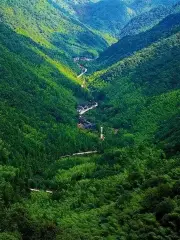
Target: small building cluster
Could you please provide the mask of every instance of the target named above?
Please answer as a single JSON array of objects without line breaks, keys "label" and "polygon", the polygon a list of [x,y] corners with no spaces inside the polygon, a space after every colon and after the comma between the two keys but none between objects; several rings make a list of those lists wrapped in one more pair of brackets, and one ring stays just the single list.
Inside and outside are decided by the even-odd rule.
[{"label": "small building cluster", "polygon": [[85,129],[91,129],[91,130],[95,129],[96,125],[86,120],[83,116],[79,116],[78,128]]},{"label": "small building cluster", "polygon": [[83,56],[78,56],[80,57],[75,57],[73,58],[74,62],[83,61],[93,61],[93,58],[91,58]]}]

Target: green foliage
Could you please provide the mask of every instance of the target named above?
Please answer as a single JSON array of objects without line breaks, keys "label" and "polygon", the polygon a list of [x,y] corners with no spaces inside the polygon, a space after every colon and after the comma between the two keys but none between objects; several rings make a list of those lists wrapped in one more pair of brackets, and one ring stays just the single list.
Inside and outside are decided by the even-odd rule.
[{"label": "green foliage", "polygon": [[19,240],[19,238],[11,234],[7,233],[1,233],[0,235],[0,239],[3,240]]},{"label": "green foliage", "polygon": [[128,36],[125,37],[121,39],[116,43],[114,44],[102,53],[101,53],[99,57],[94,64],[94,68],[97,70],[103,69],[112,65],[116,63],[122,59],[132,55],[137,51],[138,51],[149,46],[153,43],[158,41],[163,38],[168,38],[166,37],[173,35],[171,34],[179,31],[179,29],[180,13],[178,12],[175,14],[169,15],[158,24],[156,25],[151,29],[142,33],[136,35]]},{"label": "green foliage", "polygon": [[[66,55],[82,54],[87,51],[94,51],[97,55],[97,51],[102,50],[107,46],[106,41],[101,37],[94,33],[77,20],[73,19],[65,14],[62,8],[58,8],[52,4],[52,1],[40,0],[38,2],[34,0],[29,1],[21,0],[22,1],[14,0],[10,1],[8,0],[4,0],[1,5],[0,12],[4,22],[8,23],[16,32],[23,35],[31,38],[37,43],[49,48],[51,48],[57,51],[60,51]],[[87,38],[89,40],[87,43]]]},{"label": "green foliage", "polygon": [[[51,51],[43,48],[28,38],[17,34],[10,29],[5,25],[1,23],[1,30],[0,45],[1,53],[0,57],[1,67],[0,77],[1,81],[0,87],[1,97],[0,126],[1,130],[0,134],[1,140],[1,162],[13,164],[17,166],[22,165],[26,165],[26,170],[31,171],[41,172],[43,166],[47,165],[50,161],[58,159],[62,155],[90,149],[96,145],[95,135],[88,134],[76,128],[77,120],[76,108],[77,104],[75,97],[86,95],[76,81],[74,74],[70,71],[68,66],[63,64],[60,60],[58,54],[54,56]],[[89,139],[93,139],[91,143],[88,148]],[[41,166],[39,163],[41,160]]]},{"label": "green foliage", "polygon": [[[68,55],[83,53],[94,54],[108,45],[101,37],[104,33],[86,27],[74,18],[79,4],[88,4],[87,0],[69,1],[51,1],[39,0],[22,1],[12,0],[2,2],[0,12],[2,19],[0,26],[0,171],[0,239],[15,240],[95,240],[148,240],[157,239],[178,240],[180,233],[180,200],[179,115],[179,57],[179,14],[171,15],[150,31],[122,41],[124,50],[117,44],[117,59],[117,63],[102,71],[96,73],[87,80],[90,93],[80,87],[81,82],[76,77],[77,68]],[[105,131],[105,141],[99,142],[97,133],[77,128],[78,115],[76,110],[78,101],[86,101],[90,98],[91,92],[100,105],[87,116],[90,121],[97,123],[97,130],[103,124]],[[126,12],[125,3],[138,11],[138,6],[143,4],[143,11],[150,9],[149,2],[123,0],[122,10]],[[99,153],[88,156],[70,156],[75,152],[99,149]],[[103,1],[92,6],[119,6],[120,2]],[[92,24],[97,23],[96,10]],[[153,6],[165,1],[152,1]],[[105,21],[103,8],[101,18]],[[141,36],[147,37],[145,43]]]},{"label": "green foliage", "polygon": [[180,150],[180,141],[179,143],[180,136],[180,132],[179,128],[180,124],[180,120],[179,115],[175,115],[168,121],[162,122],[159,128],[155,137],[156,138],[155,142],[158,143],[160,143],[162,148],[165,150],[168,155],[173,155]]},{"label": "green foliage", "polygon": [[168,7],[161,5],[159,7],[151,9],[149,12],[146,12],[141,14],[136,17],[135,17],[130,21],[127,24],[121,31],[120,36],[120,38],[122,38],[126,36],[139,34],[140,32],[144,32],[158,24],[158,23],[168,15],[174,11],[174,5],[172,9]]},{"label": "green foliage", "polygon": [[111,1],[98,1],[97,3],[91,4],[93,3],[85,4],[82,6],[76,7],[78,14],[80,11],[79,19],[86,24],[93,28],[101,31],[105,33],[109,33],[113,36],[118,36],[121,28],[132,18],[135,14],[132,9],[128,8],[128,6],[122,1],[118,0],[115,0]]},{"label": "green foliage", "polygon": [[[154,147],[137,146],[135,147],[128,147],[114,151],[109,151],[100,156],[96,156],[93,158],[85,157],[68,158],[63,160],[63,171],[59,164],[60,169],[56,166],[56,171],[54,180],[57,182],[57,189],[52,196],[43,193],[33,193],[26,204],[31,214],[36,221],[40,221],[44,218],[55,221],[63,230],[58,236],[60,240],[65,236],[69,239],[105,239],[115,239],[123,237],[126,239],[131,235],[133,239],[149,239],[153,236],[174,239],[178,239],[179,229],[178,231],[179,192],[177,192],[179,181],[172,172],[179,167],[179,158],[171,159],[166,159],[162,151]],[[167,227],[171,218],[174,224]],[[94,166],[92,171],[89,167],[90,164]],[[88,175],[85,169],[92,172]],[[71,161],[75,161],[72,166]],[[67,167],[70,161],[70,167]],[[75,177],[70,177],[74,174]]]},{"label": "green foliage", "polygon": [[[126,36],[140,34],[138,33],[144,32],[152,28],[156,25],[167,16],[170,14],[178,13],[180,9],[180,4],[179,2],[172,6],[166,6],[167,2],[164,2],[165,5],[162,5],[162,4],[156,7],[151,9],[150,11],[146,11],[133,18],[132,20],[128,22],[126,26],[122,29],[120,34],[120,38],[122,38]],[[173,5],[173,1],[168,3],[172,3]]]},{"label": "green foliage", "polygon": [[[163,122],[169,123],[170,127],[168,128],[173,128],[171,119],[179,114],[179,69],[179,45],[179,33],[176,33],[167,38],[161,40],[145,49],[134,54],[132,57],[126,58],[113,65],[107,69],[96,73],[89,78],[89,85],[94,92],[94,96],[100,100],[100,106],[96,112],[96,118],[102,124],[106,123],[109,127],[114,128],[119,130],[119,137],[126,139],[128,134],[131,134],[132,142],[141,142],[149,140],[151,141],[160,126],[164,126]],[[171,144],[176,144],[178,149],[178,139],[176,143]],[[171,136],[175,134],[175,130]]]}]

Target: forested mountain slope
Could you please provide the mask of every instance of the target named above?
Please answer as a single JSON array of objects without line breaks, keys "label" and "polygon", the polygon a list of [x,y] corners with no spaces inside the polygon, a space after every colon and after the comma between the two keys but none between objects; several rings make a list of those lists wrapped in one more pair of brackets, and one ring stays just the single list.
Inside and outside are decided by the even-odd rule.
[{"label": "forested mountain slope", "polygon": [[[45,1],[2,1],[0,10],[1,14],[0,45],[1,50],[0,52],[1,80],[0,87],[1,109],[1,117],[0,121],[1,128],[0,135],[1,141],[2,155],[5,154],[4,163],[9,161],[14,165],[26,165],[27,172],[33,171],[38,172],[48,161],[57,159],[61,155],[83,150],[93,149],[94,143],[94,136],[88,135],[77,129],[77,98],[82,98],[88,96],[80,87],[81,82],[78,82],[76,74],[79,70],[76,65],[69,56],[80,51],[88,51],[92,46],[93,52],[98,43],[89,38],[90,45],[86,44],[84,40],[80,41],[79,33],[83,34],[84,27],[68,19]],[[63,37],[54,38],[53,34],[59,34],[58,31],[62,33]],[[93,34],[87,30],[87,37],[89,33],[94,38]],[[65,34],[69,40],[65,41]],[[76,45],[71,45],[74,40]],[[74,139],[79,139],[76,143]],[[61,141],[65,144],[60,145]],[[74,35],[73,31],[78,34]]]},{"label": "forested mountain slope", "polygon": [[103,52],[99,57],[94,64],[96,69],[101,69],[109,66],[113,64],[126,57],[131,55],[137,51],[149,46],[150,45],[154,42],[155,42],[162,38],[167,37],[171,35],[173,31],[176,32],[179,30],[180,14],[180,13],[175,13],[177,14],[171,14],[168,16],[157,25],[153,27],[153,28],[145,32],[132,36],[127,36],[123,38]]},{"label": "forested mountain slope", "polygon": [[86,24],[98,30],[100,30],[104,32],[109,33],[114,36],[118,35],[120,30],[135,14],[132,9],[129,9],[127,5],[121,1],[119,0],[115,0],[111,1],[107,0],[103,0],[96,3],[85,4],[84,6],[76,7],[76,10],[80,20],[81,21]]},{"label": "forested mountain slope", "polygon": [[[163,121],[168,121],[179,113],[179,105],[180,101],[179,90],[180,85],[179,76],[180,45],[179,38],[179,31],[166,38],[160,40],[147,48],[135,53],[132,57],[126,58],[120,61],[106,70],[95,73],[91,80],[90,85],[94,90],[97,97],[102,100],[102,105],[101,110],[98,114],[103,121],[109,122],[112,127],[119,129],[123,134],[123,130],[125,129],[135,134],[134,141],[142,141],[152,138]],[[126,131],[124,133],[126,136]]]},{"label": "forested mountain slope", "polygon": [[18,33],[31,38],[36,42],[48,48],[53,48],[57,51],[59,48],[63,53],[73,55],[81,54],[89,52],[93,54],[97,54],[97,51],[100,51],[106,48],[108,44],[105,40],[90,30],[80,22],[70,17],[63,13],[62,9],[55,6],[49,1],[41,0],[37,1],[33,0],[29,1],[21,0],[22,1],[12,0],[13,1],[4,0],[1,4],[0,12],[2,21],[8,24]]},{"label": "forested mountain slope", "polygon": [[172,6],[167,6],[161,5],[158,7],[156,7],[147,12],[141,14],[136,17],[135,17],[130,21],[128,23],[121,31],[120,36],[120,38],[122,38],[129,35],[133,35],[137,34],[141,32],[144,32],[158,24],[160,21],[170,14],[173,14],[179,12],[180,6],[180,2],[178,2],[178,3]]},{"label": "forested mountain slope", "polygon": [[77,121],[78,117],[76,111],[78,98],[87,98],[88,94],[80,87],[81,82],[77,78],[77,73],[80,71],[72,59],[73,54],[90,53],[97,54],[97,50],[101,50],[108,45],[103,39],[93,33],[81,23],[68,17],[62,12],[47,1],[17,1],[15,0],[9,1],[4,0],[1,4],[0,11],[1,17],[0,46],[1,50],[0,54],[1,78],[0,88],[1,108],[1,132],[0,132],[2,155],[6,156],[1,160],[5,163],[10,161],[14,165],[25,165],[26,172],[38,172],[40,168],[47,166],[48,162],[59,158],[59,156],[80,151],[96,148],[96,142],[94,135],[85,133],[77,129]]},{"label": "forested mountain slope", "polygon": [[[169,16],[152,29],[136,36],[121,39],[123,47],[118,43],[112,53],[107,50],[104,54],[109,56],[106,68],[86,78],[77,78],[77,65],[71,60],[74,55],[95,55],[107,45],[99,31],[86,26],[77,19],[75,8],[94,1],[82,0],[46,1],[4,0],[0,7],[0,172],[0,240],[158,240],[179,240],[180,232],[180,122],[180,24],[178,10],[176,14]],[[93,130],[77,129],[78,118],[77,107],[79,102],[86,104],[89,100],[97,102],[98,107],[85,115],[86,120],[96,124]],[[137,7],[136,12],[147,11],[161,3],[172,3],[172,1],[151,0],[145,1],[123,0],[124,5]],[[94,151],[89,156],[73,154],[79,151]],[[104,137],[99,140],[99,128],[104,127]],[[81,88],[82,80],[86,88]]]},{"label": "forested mountain slope", "polygon": [[133,3],[132,1],[130,5],[134,10],[135,8],[137,13],[147,12],[152,9],[160,5],[169,6],[170,6],[177,3],[180,0],[143,0],[145,1],[141,0],[134,0]]},{"label": "forested mountain slope", "polygon": [[[180,207],[178,198],[179,194],[179,158],[174,157],[167,159],[163,151],[151,146],[140,145],[139,147],[123,148],[107,152],[101,156],[60,159],[51,171],[53,176],[53,181],[60,188],[51,196],[43,192],[37,193],[33,193],[30,200],[25,202],[25,209],[29,210],[30,214],[37,223],[47,222],[55,222],[60,230],[57,234],[57,239],[75,240],[114,239],[112,240],[120,239],[145,240],[158,238],[162,240],[167,239],[179,240],[179,211]],[[49,231],[54,240],[53,234],[57,228],[55,224],[47,231],[46,225],[46,237]],[[38,234],[40,231],[35,230],[32,235]],[[27,216],[23,223],[28,221]]]},{"label": "forested mountain slope", "polygon": [[[130,1],[126,0],[100,0],[98,1],[71,1],[71,3],[68,2],[70,9],[71,14],[75,16],[83,23],[90,27],[90,28],[98,30],[102,33],[109,34],[114,37],[119,38],[121,31],[126,24],[128,24],[129,20],[144,13],[147,13],[146,17],[150,21],[152,26],[158,23],[158,19],[160,20],[167,15],[161,12],[166,8],[171,8],[172,5],[178,2],[178,0],[167,1],[165,0],[160,1],[154,0],[143,1],[139,0],[134,0]],[[152,12],[148,12],[156,8],[160,8],[162,10],[158,11],[154,11],[155,19],[152,19]],[[145,24],[147,27],[147,20],[145,20]],[[59,3],[62,0],[58,0]],[[159,16],[156,15],[159,14]],[[67,0],[66,3],[67,5]]]},{"label": "forested mountain slope", "polygon": [[129,35],[133,35],[137,34],[141,32],[144,32],[156,25],[163,19],[171,13],[171,8],[164,6],[159,6],[158,8],[154,8],[151,10],[147,12],[141,14],[136,17],[135,17],[130,21],[128,23],[121,31],[120,36],[120,38],[122,38]]},{"label": "forested mountain slope", "polygon": [[[0,137],[2,141],[1,145],[8,153],[7,159],[3,159],[4,163],[10,161],[16,165],[22,164],[26,166],[30,164],[34,171],[38,171],[39,166],[41,170],[46,161],[56,159],[61,155],[82,150],[88,149],[87,136],[79,131],[76,126],[77,122],[77,116],[76,112],[77,102],[76,98],[84,96],[80,86],[76,81],[76,78],[68,67],[61,62],[58,54],[56,55],[50,50],[43,48],[28,38],[14,32],[5,25],[1,23],[0,44],[1,81],[0,85],[1,111],[0,123],[1,127]],[[74,138],[79,140],[75,142]],[[63,141],[63,145],[59,144]],[[42,163],[39,165],[39,160]]]},{"label": "forested mountain slope", "polygon": [[79,7],[85,5],[83,4],[95,3],[101,1],[99,0],[49,0],[49,2],[56,4],[61,8],[61,10],[68,14],[76,16],[75,6],[77,6],[78,4]]}]

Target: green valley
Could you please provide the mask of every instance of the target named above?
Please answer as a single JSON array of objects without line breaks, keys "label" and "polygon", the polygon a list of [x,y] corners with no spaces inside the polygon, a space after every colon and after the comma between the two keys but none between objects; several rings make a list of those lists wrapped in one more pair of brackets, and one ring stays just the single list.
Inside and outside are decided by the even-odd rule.
[{"label": "green valley", "polygon": [[12,27],[16,32],[22,35],[32,38],[35,42],[44,46],[48,48],[54,48],[56,51],[58,47],[58,49],[67,55],[70,54],[82,54],[88,52],[92,54],[97,54],[97,51],[105,49],[108,45],[106,41],[102,38],[91,31],[91,30],[75,19],[72,19],[68,16],[59,8],[58,8],[49,2],[45,0],[35,1],[36,0],[28,1],[19,1],[15,0],[8,2],[10,1],[3,0],[0,11],[2,20]]},{"label": "green valley", "polygon": [[180,2],[176,0],[171,1],[109,0],[3,0],[0,6],[0,240],[170,240],[179,240],[180,236],[180,6]]}]

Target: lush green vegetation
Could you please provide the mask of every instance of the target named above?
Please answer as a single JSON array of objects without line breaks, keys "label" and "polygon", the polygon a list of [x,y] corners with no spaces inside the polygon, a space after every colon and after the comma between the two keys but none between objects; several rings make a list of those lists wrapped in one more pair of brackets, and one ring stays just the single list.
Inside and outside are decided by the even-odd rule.
[{"label": "lush green vegetation", "polygon": [[92,77],[90,79],[90,85],[95,95],[101,102],[101,106],[95,116],[101,122],[105,122],[109,124],[114,128],[119,130],[126,138],[127,132],[134,133],[128,136],[132,138],[131,141],[144,141],[152,138],[160,123],[179,113],[179,63],[180,58],[179,51],[180,44],[179,39],[179,33],[177,33],[156,43],[132,56],[121,61],[106,70],[97,73]]},{"label": "lush green vegetation", "polygon": [[126,36],[131,35],[139,34],[140,32],[144,32],[158,24],[158,23],[172,12],[174,11],[174,6],[171,8],[164,6],[161,5],[160,7],[154,8],[148,12],[143,13],[134,18],[130,21],[127,24],[121,31],[120,36],[120,38],[122,38]]},{"label": "lush green vegetation", "polygon": [[7,159],[3,159],[4,163],[10,163],[25,168],[29,172],[40,172],[49,162],[57,159],[62,155],[77,152],[81,150],[88,150],[96,147],[96,142],[95,137],[91,134],[87,134],[77,129],[77,115],[76,111],[77,103],[76,99],[88,95],[80,87],[74,74],[65,63],[61,61],[62,55],[58,54],[37,44],[28,38],[17,34],[3,24],[1,24],[0,39],[0,46],[1,54],[0,59],[1,65],[0,80],[1,78],[0,89],[0,100],[1,110],[0,127],[1,125],[0,137],[2,141],[3,151],[7,152]]},{"label": "lush green vegetation", "polygon": [[[110,42],[115,41],[109,33],[104,35],[104,28],[87,27],[77,20],[76,11],[83,3],[89,5],[87,0],[67,1],[3,0],[0,11],[2,19],[0,23],[0,240],[158,240],[178,240],[180,235],[180,89],[180,19],[178,4],[174,14],[169,16],[150,30],[134,36],[124,38],[104,52],[98,60],[101,67],[109,66],[85,79],[88,89],[81,88],[82,79],[76,78],[79,70],[72,60],[74,54],[95,55],[107,46],[106,38]],[[94,132],[77,128],[78,116],[76,109],[79,102],[88,102],[89,100],[98,101],[99,107],[86,114],[87,120],[97,124]],[[124,0],[124,4],[143,11],[165,1],[152,1],[152,6],[148,2]],[[96,154],[79,156],[70,154],[90,150],[99,150]],[[105,140],[100,142],[98,134],[99,126],[104,126]],[[97,4],[110,6],[112,4],[104,1]],[[102,23],[102,10],[98,19]],[[105,62],[103,56],[108,56]]]},{"label": "lush green vegetation", "polygon": [[76,10],[79,16],[79,19],[86,24],[91,27],[95,29],[100,30],[106,33],[109,33],[114,36],[118,36],[121,28],[135,15],[135,14],[132,9],[130,10],[127,6],[126,4],[119,0],[115,0],[111,1],[104,0],[96,3],[91,4],[93,3],[85,4],[82,8],[82,5],[80,8],[76,7]]},{"label": "lush green vegetation", "polygon": [[179,30],[180,13],[178,11],[178,13],[170,15],[163,20],[157,25],[148,31],[136,35],[128,36],[127,36],[123,38],[103,52],[95,62],[93,68],[97,70],[103,69],[108,67],[126,57],[130,56],[136,52],[151,45],[152,43],[156,42],[161,39],[169,36],[174,32],[178,32]]},{"label": "lush green vegetation", "polygon": [[3,200],[1,204],[2,209],[1,214],[1,228],[3,232],[1,239],[44,239],[91,239],[163,239],[179,239],[179,216],[180,212],[179,191],[179,157],[166,158],[162,150],[152,147],[143,146],[128,147],[106,152],[101,156],[60,159],[53,168],[46,173],[46,178],[50,177],[56,191],[52,194],[41,191],[42,192],[32,193],[28,199],[21,195],[17,183],[24,189],[26,185],[22,180],[20,176],[15,175],[17,169],[1,167],[1,196]]},{"label": "lush green vegetation", "polygon": [[53,1],[39,0],[40,1],[32,0],[28,1],[22,0],[21,1],[15,0],[2,0],[0,11],[2,20],[7,23],[18,33],[22,35],[27,36],[31,38],[37,43],[42,45],[48,48],[52,48],[57,51],[60,50],[65,54],[76,55],[90,53],[96,55],[98,51],[101,51],[107,47],[108,45],[106,41],[81,23],[75,19],[73,19],[62,11],[62,8],[58,7],[51,2]]},{"label": "lush green vegetation", "polygon": [[166,6],[161,5],[155,8],[153,8],[149,11],[141,14],[136,17],[135,17],[130,21],[127,24],[121,31],[120,36],[120,38],[122,38],[126,36],[131,35],[139,34],[140,32],[144,32],[150,29],[156,25],[167,16],[170,14],[174,14],[179,12],[180,8],[180,2],[177,3],[171,7],[164,5]]},{"label": "lush green vegetation", "polygon": [[[133,20],[133,24],[137,20],[141,26],[137,26],[136,31],[142,29],[142,25],[146,26],[146,30],[159,22],[157,21],[163,19],[167,14],[163,11],[169,12],[165,7],[170,8],[174,4],[178,2],[178,0],[169,0],[171,1],[163,0],[152,0],[148,1],[136,0],[94,0],[71,1],[65,0],[62,5],[62,0],[56,0],[56,2],[62,7],[69,13],[74,16],[89,27],[100,31],[100,33],[104,32],[105,33],[118,38],[124,26],[129,23],[129,20],[133,19],[136,15],[137,17],[141,14],[145,13],[146,15],[144,18],[144,23],[141,23],[143,18],[140,18]],[[159,7],[161,8],[158,11],[153,9]],[[148,12],[152,10],[154,10],[153,14]]]},{"label": "lush green vegetation", "polygon": [[[178,0],[173,0],[169,1],[165,0],[156,0],[146,1],[136,0],[132,0],[132,1],[130,0],[130,4],[131,7],[136,9],[136,11],[142,13],[142,12],[146,12],[160,5],[168,6],[168,7],[172,5],[173,4],[175,4],[180,1]],[[127,1],[129,0],[124,0]]]}]

